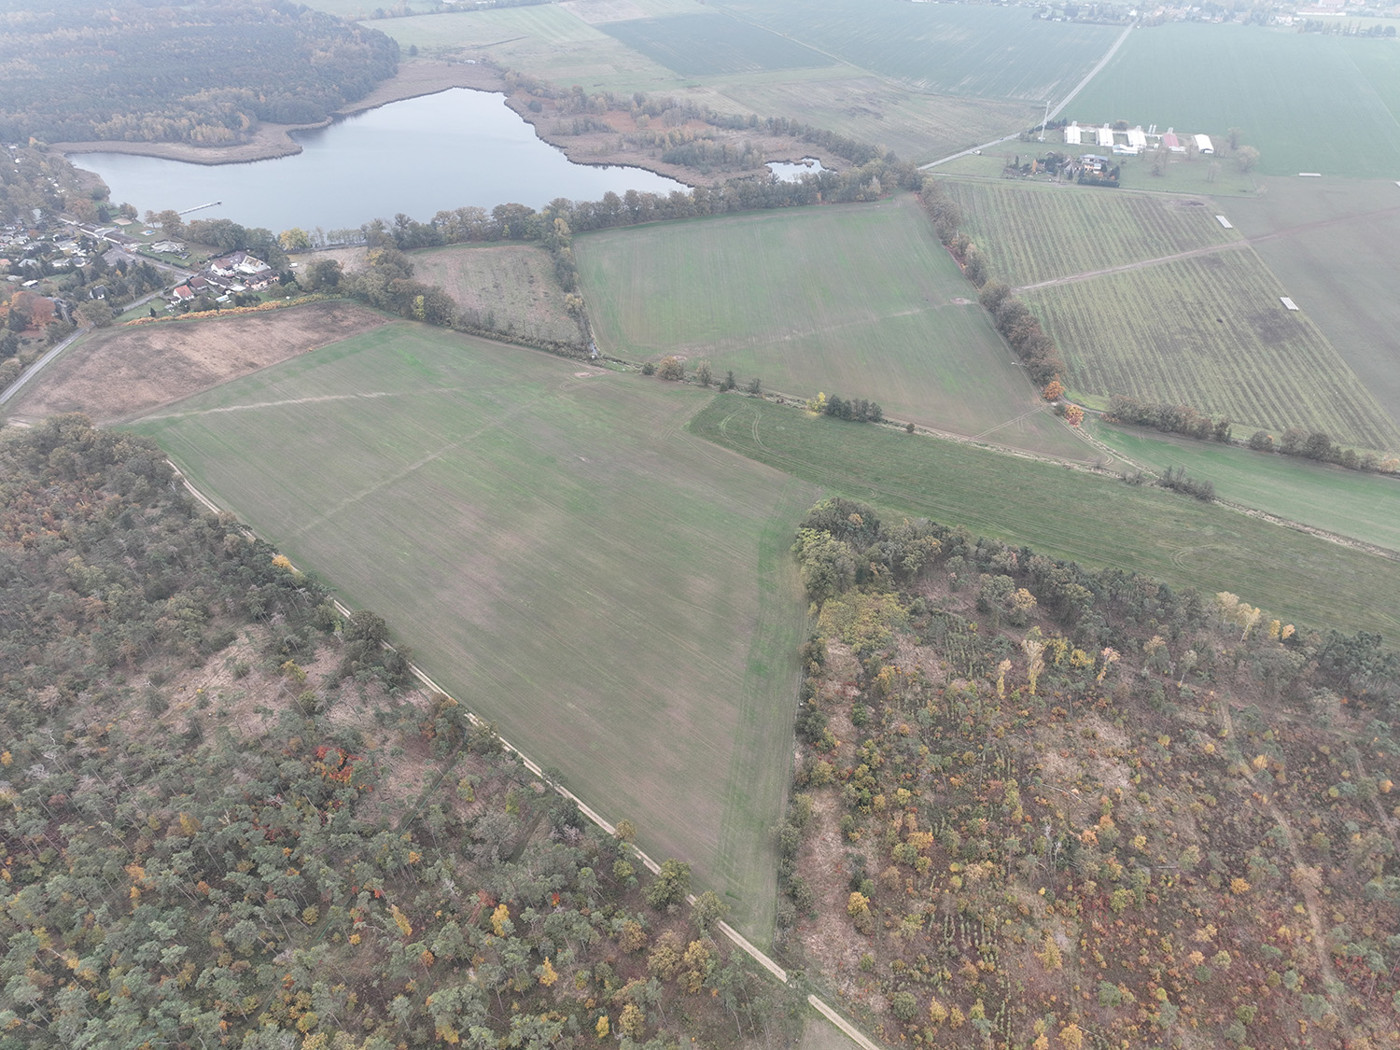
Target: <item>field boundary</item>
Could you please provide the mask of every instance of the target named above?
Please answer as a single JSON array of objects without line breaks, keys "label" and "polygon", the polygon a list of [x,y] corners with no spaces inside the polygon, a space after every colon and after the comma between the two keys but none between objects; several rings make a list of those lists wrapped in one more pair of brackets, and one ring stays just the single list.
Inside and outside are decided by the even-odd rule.
[{"label": "field boundary", "polygon": [[[525,767],[553,790],[578,806],[581,813],[609,836],[616,836],[616,827],[574,793],[545,774],[542,767],[517,747],[498,734],[497,738],[504,749],[518,758]],[[790,983],[789,973],[779,964],[726,922],[720,921],[716,926],[732,944],[748,955],[775,979],[785,985]],[[833,1008],[814,994],[808,994],[807,1001],[821,1016],[859,1044],[865,1050],[882,1050]],[[451,699],[460,707],[471,724],[476,727],[484,727],[490,724],[459,702],[416,664],[410,661],[408,665],[409,671],[423,686]],[[210,498],[200,491],[177,465],[167,458],[166,462],[192,497],[216,515],[224,513]],[[654,875],[660,873],[660,865],[641,849],[629,843],[628,847]],[[333,595],[331,599],[339,614],[348,619],[352,611]],[[252,529],[240,522],[239,527],[249,535],[257,535]],[[692,894],[687,897],[688,904],[694,904],[697,898]],[[392,644],[384,642],[384,648],[398,652]]]}]

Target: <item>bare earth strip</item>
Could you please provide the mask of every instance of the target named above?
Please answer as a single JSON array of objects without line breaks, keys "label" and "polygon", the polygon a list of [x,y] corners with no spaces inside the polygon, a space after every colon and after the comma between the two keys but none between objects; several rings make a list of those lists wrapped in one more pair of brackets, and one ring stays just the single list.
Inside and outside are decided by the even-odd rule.
[{"label": "bare earth strip", "polygon": [[344,302],[326,302],[285,310],[193,321],[174,321],[104,330],[55,361],[15,405],[16,413],[23,418],[41,418],[57,413],[84,412],[99,424],[124,420],[351,335],[381,327],[387,320],[370,310]]}]

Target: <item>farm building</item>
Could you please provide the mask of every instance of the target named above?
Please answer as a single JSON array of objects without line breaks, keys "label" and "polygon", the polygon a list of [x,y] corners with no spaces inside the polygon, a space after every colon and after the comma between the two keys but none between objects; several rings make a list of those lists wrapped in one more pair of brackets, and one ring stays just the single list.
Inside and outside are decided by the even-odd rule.
[{"label": "farm building", "polygon": [[1209,136],[1202,134],[1195,134],[1194,139],[1198,151],[1204,155],[1214,154],[1215,150]]},{"label": "farm building", "polygon": [[1064,143],[1070,145],[1081,145],[1081,129],[1076,122],[1064,128]]},{"label": "farm building", "polygon": [[1128,145],[1138,152],[1147,148],[1147,137],[1140,125],[1131,129],[1127,133]]},{"label": "farm building", "polygon": [[1098,147],[1111,149],[1114,144],[1114,132],[1110,125],[1106,124],[1096,130],[1096,143]]},{"label": "farm building", "polygon": [[1166,147],[1170,152],[1178,153],[1185,152],[1185,148],[1180,143],[1178,136],[1176,136],[1173,130],[1169,128],[1162,136],[1162,145]]}]

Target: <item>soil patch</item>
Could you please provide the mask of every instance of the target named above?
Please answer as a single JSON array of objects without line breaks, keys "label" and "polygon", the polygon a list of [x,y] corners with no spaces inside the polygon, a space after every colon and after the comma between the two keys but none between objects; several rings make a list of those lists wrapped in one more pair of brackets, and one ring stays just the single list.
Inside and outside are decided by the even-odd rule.
[{"label": "soil patch", "polygon": [[174,321],[104,330],[50,364],[19,403],[18,412],[24,418],[42,418],[56,413],[83,412],[99,424],[128,419],[305,352],[387,323],[387,319],[365,308],[342,302],[328,302],[264,313],[194,321]]}]

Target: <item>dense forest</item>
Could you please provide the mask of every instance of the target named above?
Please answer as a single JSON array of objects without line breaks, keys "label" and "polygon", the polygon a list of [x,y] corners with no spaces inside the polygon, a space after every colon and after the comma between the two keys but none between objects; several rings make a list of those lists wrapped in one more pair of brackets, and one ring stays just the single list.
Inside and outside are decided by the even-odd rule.
[{"label": "dense forest", "polygon": [[411,690],[404,655],[382,645],[388,626],[366,610],[343,618],[322,587],[227,518],[211,516],[191,501],[155,445],[65,416],[0,439],[0,1025],[0,1047],[388,1048],[442,1044],[478,1047],[570,1047],[617,1039],[626,1047],[789,1041],[796,1003],[709,936],[724,907],[711,892],[687,908],[688,867],[672,860],[652,879],[630,848],[627,824],[606,837],[448,697]]},{"label": "dense forest", "polygon": [[1120,571],[1096,572],[924,522],[884,522],[866,505],[830,499],[813,508],[794,546],[817,617],[798,717],[799,759],[790,811],[780,836],[787,964],[816,970],[888,1040],[932,1047],[1376,1047],[1393,1045],[1400,1000],[1400,859],[1396,855],[1400,661],[1373,635],[1346,636],[1284,624],[1235,595],[1182,593]]},{"label": "dense forest", "polygon": [[150,5],[131,0],[37,4],[27,0],[0,1],[0,141],[81,141],[92,140],[159,141],[215,145],[246,141],[259,122],[312,123],[326,119],[335,109],[362,96],[397,69],[398,45],[385,35],[284,0],[238,3],[222,0],[196,5]]}]

